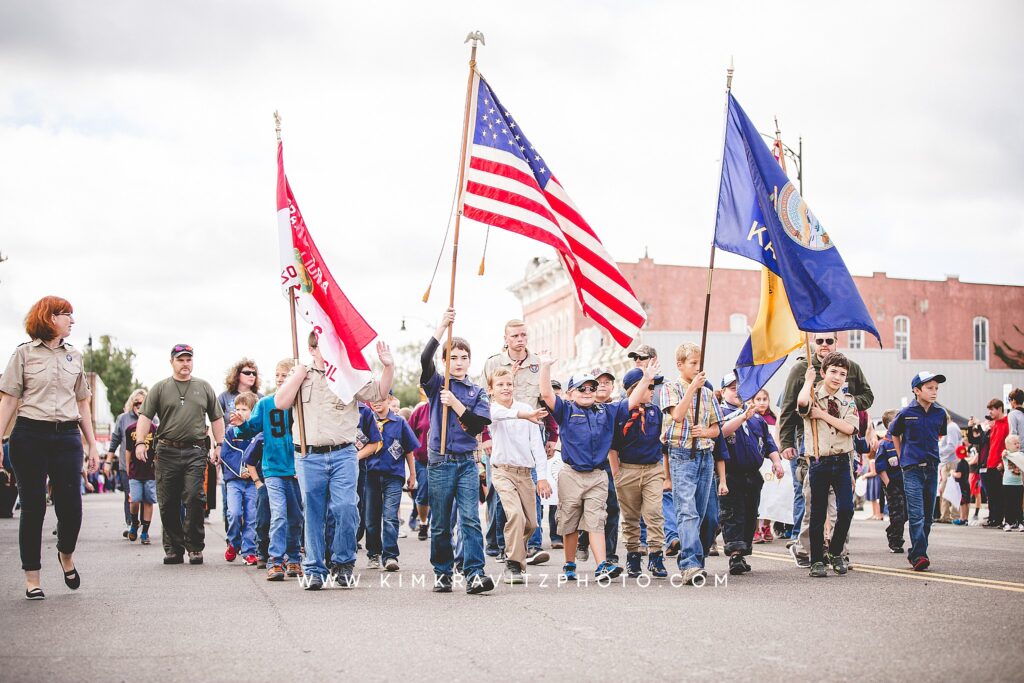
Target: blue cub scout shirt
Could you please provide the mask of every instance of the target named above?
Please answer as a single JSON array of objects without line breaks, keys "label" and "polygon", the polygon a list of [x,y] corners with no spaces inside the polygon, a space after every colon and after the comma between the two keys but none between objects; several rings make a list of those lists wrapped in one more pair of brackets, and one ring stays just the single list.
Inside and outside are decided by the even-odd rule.
[{"label": "blue cub scout shirt", "polygon": [[[354,445],[357,451],[360,450],[369,443],[378,443],[382,441],[381,435],[375,415],[367,405],[360,403],[358,406],[360,417],[356,432]],[[361,463],[365,465],[366,458]]]},{"label": "blue cub scout shirt", "polygon": [[224,442],[221,449],[222,471],[224,481],[238,480],[245,469],[243,457],[249,446],[251,439],[242,437],[237,427],[231,427],[226,431]]},{"label": "blue cub scout shirt", "polygon": [[615,423],[612,449],[617,451],[620,462],[630,464],[652,464],[660,462],[662,458],[662,446],[660,437],[662,426],[662,413],[656,405],[651,403],[643,404],[630,411],[627,407],[619,413]]},{"label": "blue cub scout shirt", "polygon": [[904,467],[914,466],[925,462],[932,461],[937,464],[939,460],[939,439],[946,434],[946,427],[948,420],[946,410],[936,403],[926,412],[915,399],[899,412],[890,425],[888,436],[897,436],[901,438],[901,449],[900,464]]},{"label": "blue cub scout shirt", "polygon": [[583,408],[571,401],[565,401],[556,396],[554,409],[551,414],[560,426],[560,436],[562,443],[562,460],[574,470],[586,472],[601,468],[605,465],[612,443],[616,421],[624,414],[628,417],[628,399],[607,404],[595,404],[590,408]]},{"label": "blue cub scout shirt", "polygon": [[[465,379],[461,380],[451,377],[448,390],[472,413],[488,420],[490,419],[489,397],[482,388]],[[430,404],[430,428],[428,440],[429,451],[440,452],[440,438],[442,406],[440,400],[440,393],[444,386],[444,381],[441,375],[435,372],[428,382],[421,384]],[[446,450],[447,454],[465,454],[474,452],[477,447],[476,437],[467,433],[453,410],[447,410]]]},{"label": "blue cub scout shirt", "polygon": [[883,472],[887,472],[890,481],[902,481],[902,471],[899,456],[891,439],[888,436],[880,442],[876,450],[875,457],[875,467],[876,473],[880,475]]},{"label": "blue cub scout shirt", "polygon": [[[779,450],[771,434],[770,427],[762,416],[755,414],[729,437],[720,437],[725,443],[729,456],[726,460],[727,472],[750,472],[759,470],[765,459]],[[721,426],[742,414],[745,409],[723,402],[721,406],[724,419]]]},{"label": "blue cub scout shirt", "polygon": [[382,420],[378,418],[377,423],[382,439],[382,447],[376,454],[367,459],[367,471],[372,472],[378,472],[405,478],[406,472],[406,454],[415,450],[420,446],[419,440],[407,421],[390,409],[387,416]]}]

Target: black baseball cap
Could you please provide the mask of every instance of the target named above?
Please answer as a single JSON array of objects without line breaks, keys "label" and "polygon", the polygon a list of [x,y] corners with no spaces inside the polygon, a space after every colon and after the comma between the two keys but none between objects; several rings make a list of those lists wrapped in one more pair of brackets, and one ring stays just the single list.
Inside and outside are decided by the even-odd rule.
[{"label": "black baseball cap", "polygon": [[192,356],[195,354],[192,346],[187,344],[176,344],[171,350],[171,358],[177,358],[185,355]]}]

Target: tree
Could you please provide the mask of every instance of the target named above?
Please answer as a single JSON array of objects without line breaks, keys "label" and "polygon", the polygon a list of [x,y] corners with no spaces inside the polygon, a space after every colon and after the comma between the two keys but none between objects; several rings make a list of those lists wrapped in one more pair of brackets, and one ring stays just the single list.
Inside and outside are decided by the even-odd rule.
[{"label": "tree", "polygon": [[[393,350],[393,354],[395,361],[395,374],[392,388],[392,392],[400,401],[403,407],[412,407],[419,403],[419,383],[421,371],[419,359],[422,347],[415,343],[407,343]],[[379,376],[381,369],[380,362],[374,359],[372,366],[375,373]]]},{"label": "tree", "polygon": [[99,348],[90,345],[85,348],[84,365],[86,371],[96,372],[107,388],[107,394],[112,414],[116,416],[123,412],[123,407],[132,391],[143,386],[134,377],[133,363],[135,354],[130,347],[122,349],[116,346],[110,336],[104,335],[99,338]]},{"label": "tree", "polygon": [[[1024,369],[1024,347],[1017,349],[1004,340],[1002,345],[998,343],[994,344],[996,355],[1011,369]],[[1019,335],[1024,336],[1024,331],[1014,323],[1013,327]]]}]

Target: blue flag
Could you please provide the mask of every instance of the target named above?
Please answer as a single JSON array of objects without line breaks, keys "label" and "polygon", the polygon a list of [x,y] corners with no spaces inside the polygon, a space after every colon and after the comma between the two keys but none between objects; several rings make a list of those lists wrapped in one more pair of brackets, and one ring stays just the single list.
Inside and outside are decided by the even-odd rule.
[{"label": "blue flag", "polygon": [[728,96],[727,126],[714,242],[718,248],[749,258],[763,266],[760,309],[749,339],[737,360],[738,387],[743,400],[751,398],[784,363],[787,355],[802,343],[802,332],[828,332],[857,329],[868,331],[882,343],[871,317],[834,243],[801,197],[731,92]]}]

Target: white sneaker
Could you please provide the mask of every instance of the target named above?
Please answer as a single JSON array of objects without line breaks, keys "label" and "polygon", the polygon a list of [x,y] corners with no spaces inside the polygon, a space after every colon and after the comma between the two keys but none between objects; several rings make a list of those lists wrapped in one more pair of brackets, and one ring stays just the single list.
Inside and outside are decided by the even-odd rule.
[{"label": "white sneaker", "polygon": [[399,538],[407,538],[408,534],[404,527],[399,529],[397,536]]},{"label": "white sneaker", "polygon": [[389,558],[384,564],[383,570],[389,572],[394,572],[399,570],[399,564],[395,558]]},{"label": "white sneaker", "polygon": [[1011,526],[1009,523],[1004,523],[1002,531],[1006,532],[1010,532],[1016,529],[1016,525]]}]

